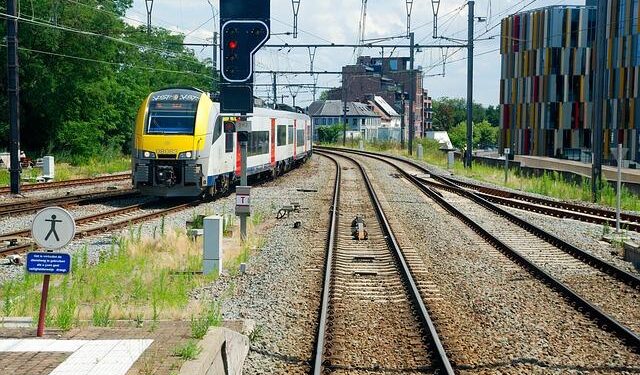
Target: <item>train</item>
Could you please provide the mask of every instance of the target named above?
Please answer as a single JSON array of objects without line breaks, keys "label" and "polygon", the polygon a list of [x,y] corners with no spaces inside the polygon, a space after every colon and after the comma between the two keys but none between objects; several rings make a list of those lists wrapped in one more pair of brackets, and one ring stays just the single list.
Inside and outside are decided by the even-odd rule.
[{"label": "train", "polygon": [[[239,117],[220,113],[220,105],[211,98],[210,94],[194,88],[170,88],[151,93],[142,103],[136,118],[132,151],[132,172],[133,185],[144,195],[163,197],[199,197],[212,196],[227,190],[240,179],[241,171],[240,146],[237,133],[233,132],[229,123],[237,124]],[[277,177],[309,159],[312,153],[312,126],[310,116],[298,112],[255,107],[250,121],[251,125],[248,142],[247,175]]]}]

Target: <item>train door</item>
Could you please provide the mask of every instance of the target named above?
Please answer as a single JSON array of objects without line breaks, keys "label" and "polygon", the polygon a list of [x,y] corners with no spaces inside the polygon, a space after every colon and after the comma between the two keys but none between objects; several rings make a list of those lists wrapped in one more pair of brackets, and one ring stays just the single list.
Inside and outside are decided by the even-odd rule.
[{"label": "train door", "polygon": [[293,157],[294,161],[296,159],[297,149],[297,120],[294,119],[293,132]]},{"label": "train door", "polygon": [[271,150],[271,157],[270,162],[273,168],[276,164],[276,119],[272,117],[271,122],[271,138],[270,142]]}]

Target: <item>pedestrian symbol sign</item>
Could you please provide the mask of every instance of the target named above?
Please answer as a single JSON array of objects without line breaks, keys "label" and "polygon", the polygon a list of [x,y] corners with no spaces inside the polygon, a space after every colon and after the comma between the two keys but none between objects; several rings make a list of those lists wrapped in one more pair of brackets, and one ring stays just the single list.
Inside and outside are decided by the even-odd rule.
[{"label": "pedestrian symbol sign", "polygon": [[75,235],[75,221],[69,212],[59,207],[50,207],[42,210],[37,213],[33,220],[31,233],[33,239],[40,247],[51,250],[59,249],[71,242]]}]

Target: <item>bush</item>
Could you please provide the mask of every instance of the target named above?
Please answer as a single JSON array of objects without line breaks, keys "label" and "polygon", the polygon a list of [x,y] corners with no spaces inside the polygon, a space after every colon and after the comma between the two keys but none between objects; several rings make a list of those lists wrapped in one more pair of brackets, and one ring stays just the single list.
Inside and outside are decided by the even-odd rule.
[{"label": "bush", "polygon": [[329,126],[317,126],[318,139],[320,143],[335,143],[342,138],[343,128],[343,124],[336,124]]},{"label": "bush", "polygon": [[185,360],[193,360],[199,355],[202,350],[198,345],[196,341],[190,339],[187,343],[179,347],[174,350],[174,355],[179,357]]}]

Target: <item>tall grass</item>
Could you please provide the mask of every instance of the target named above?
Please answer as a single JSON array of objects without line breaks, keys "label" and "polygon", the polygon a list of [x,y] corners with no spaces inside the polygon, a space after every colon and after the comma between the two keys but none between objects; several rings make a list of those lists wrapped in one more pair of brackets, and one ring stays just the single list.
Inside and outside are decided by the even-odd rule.
[{"label": "tall grass", "polygon": [[[144,239],[133,241],[124,238],[113,242],[111,249],[102,253],[98,264],[90,264],[86,248],[74,255],[72,272],[67,276],[53,276],[49,296],[48,321],[63,329],[70,329],[80,320],[88,320],[97,326],[108,326],[113,320],[124,319],[151,320],[188,318],[201,310],[202,306],[189,302],[189,291],[210,282],[212,278],[196,274],[202,268],[201,245],[191,242],[185,234],[172,232],[159,241]],[[20,279],[5,282],[0,288],[0,310],[4,316],[28,316],[37,317],[42,276],[26,274]]]}]

